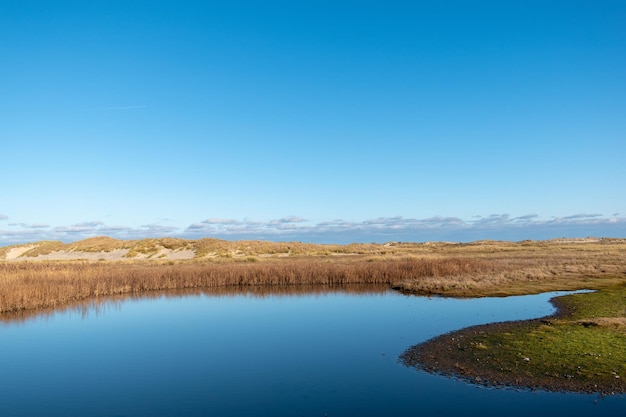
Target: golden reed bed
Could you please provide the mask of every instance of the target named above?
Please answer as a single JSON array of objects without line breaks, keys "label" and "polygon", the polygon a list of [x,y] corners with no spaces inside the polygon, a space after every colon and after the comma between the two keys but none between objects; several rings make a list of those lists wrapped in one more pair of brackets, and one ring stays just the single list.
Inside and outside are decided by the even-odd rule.
[{"label": "golden reed bed", "polygon": [[489,269],[488,263],[478,260],[458,258],[456,259],[428,260],[411,259],[401,260],[360,261],[334,260],[330,262],[319,260],[278,260],[259,262],[157,264],[151,263],[47,262],[12,262],[0,263],[0,312],[10,312],[59,306],[89,298],[158,290],[236,286],[258,286],[325,285],[332,286],[350,284],[390,284],[420,276],[439,276],[484,271]]},{"label": "golden reed bed", "polygon": [[384,246],[385,253],[381,253],[381,245],[360,245],[363,254],[319,255],[319,245],[313,247],[315,254],[301,254],[297,256],[266,257],[256,249],[254,255],[245,252],[243,258],[224,261],[201,259],[185,261],[141,260],[125,261],[42,261],[26,260],[0,261],[0,313],[58,307],[93,298],[160,290],[231,287],[317,285],[336,286],[348,284],[383,284],[405,292],[467,297],[478,296],[499,296],[587,288],[600,288],[626,282],[626,239],[606,239],[593,241],[503,242],[486,241],[463,244],[422,244],[400,243]]}]

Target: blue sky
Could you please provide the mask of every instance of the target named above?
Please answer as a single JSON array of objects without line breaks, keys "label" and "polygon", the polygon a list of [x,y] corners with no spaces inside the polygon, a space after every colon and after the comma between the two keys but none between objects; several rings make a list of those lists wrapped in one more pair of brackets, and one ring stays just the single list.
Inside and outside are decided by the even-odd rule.
[{"label": "blue sky", "polygon": [[230,1],[0,1],[0,144],[1,148],[0,245],[48,239],[71,241],[102,234],[125,239],[158,236],[245,238],[331,242],[412,240],[541,239],[566,236],[626,236],[626,24],[626,2],[620,1]]}]

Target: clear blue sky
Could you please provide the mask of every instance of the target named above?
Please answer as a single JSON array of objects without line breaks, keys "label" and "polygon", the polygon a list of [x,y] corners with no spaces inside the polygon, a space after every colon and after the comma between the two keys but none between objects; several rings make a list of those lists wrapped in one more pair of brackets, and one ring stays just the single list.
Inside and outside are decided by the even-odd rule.
[{"label": "clear blue sky", "polygon": [[409,240],[539,239],[566,236],[626,236],[626,3],[622,1],[308,1],[56,1],[2,0],[0,4],[0,178],[0,245],[46,239],[76,240],[97,235],[130,238],[161,236],[245,238],[331,242]]}]

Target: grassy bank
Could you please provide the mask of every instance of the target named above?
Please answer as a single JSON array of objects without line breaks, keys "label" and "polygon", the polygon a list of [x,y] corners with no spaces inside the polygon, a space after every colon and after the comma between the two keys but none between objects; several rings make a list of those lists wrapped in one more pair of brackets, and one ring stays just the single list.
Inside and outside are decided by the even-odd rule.
[{"label": "grassy bank", "polygon": [[593,293],[576,294],[557,298],[553,302],[558,308],[557,315],[537,320],[477,326],[443,335],[408,350],[402,357],[405,364],[432,372],[455,376],[480,384],[493,385],[504,385],[558,391],[569,391],[611,393],[626,393],[626,285],[618,285]]}]

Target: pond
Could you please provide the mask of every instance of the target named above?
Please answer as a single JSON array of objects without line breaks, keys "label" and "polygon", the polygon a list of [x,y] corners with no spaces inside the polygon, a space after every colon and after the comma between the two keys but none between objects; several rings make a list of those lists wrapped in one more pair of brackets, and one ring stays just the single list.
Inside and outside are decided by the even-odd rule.
[{"label": "pond", "polygon": [[551,415],[583,416],[596,415],[624,415],[626,397],[552,393],[486,388],[408,368],[398,362],[398,356],[410,346],[445,332],[480,323],[525,319],[548,315],[554,311],[548,300],[558,293],[506,298],[455,299],[408,296],[381,287],[361,286],[336,289],[300,288],[292,292],[267,290],[172,293],[155,293],[140,297],[110,300],[26,317],[0,317],[0,416],[355,416],[478,415],[482,416]]}]

